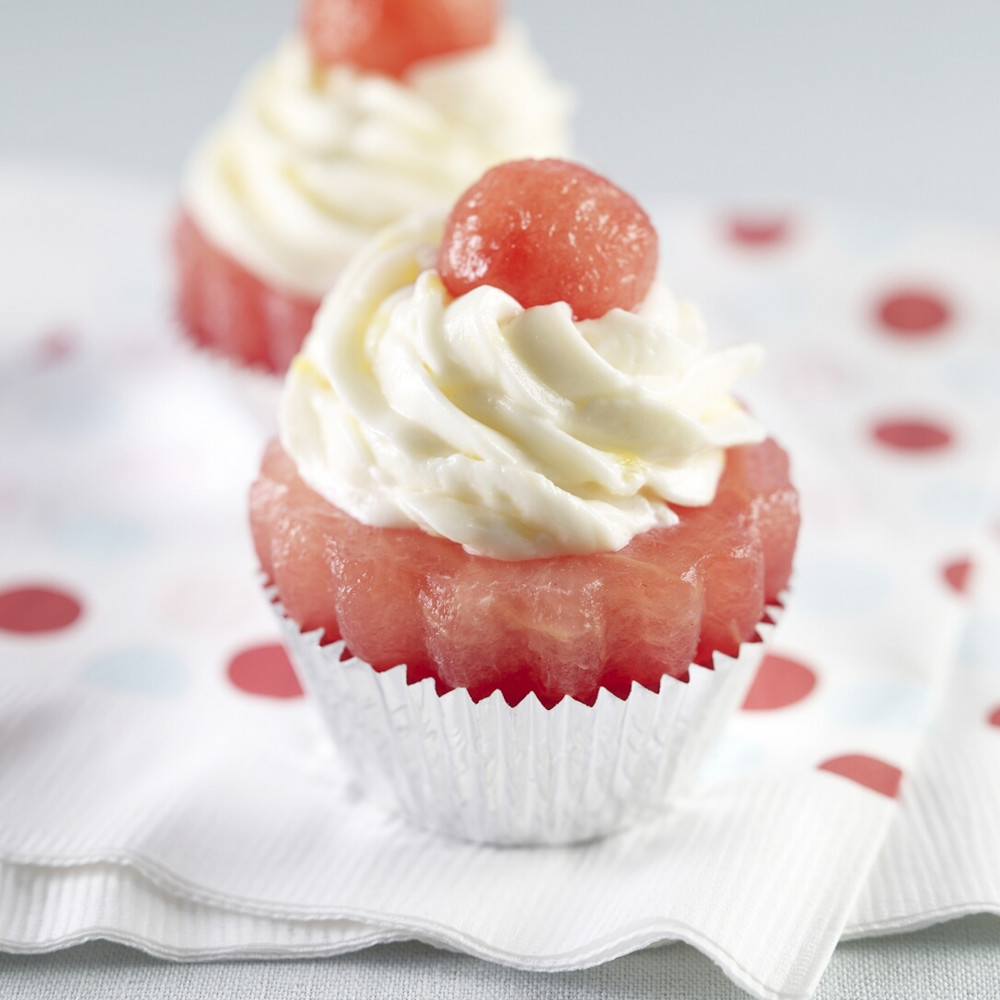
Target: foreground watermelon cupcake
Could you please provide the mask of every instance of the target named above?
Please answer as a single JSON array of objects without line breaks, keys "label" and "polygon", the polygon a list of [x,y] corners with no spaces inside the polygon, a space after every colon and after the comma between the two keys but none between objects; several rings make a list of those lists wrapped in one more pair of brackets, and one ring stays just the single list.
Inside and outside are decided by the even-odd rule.
[{"label": "foreground watermelon cupcake", "polygon": [[626,193],[584,167],[558,160],[527,160],[491,169],[460,198],[448,217],[422,214],[383,232],[356,257],[328,298],[286,380],[278,441],[269,446],[250,500],[256,550],[284,622],[291,650],[341,750],[377,793],[422,825],[469,839],[506,843],[556,843],[592,838],[656,813],[685,782],[752,678],[763,634],[788,582],[800,518],[785,454],[729,393],[734,379],[755,369],[761,353],[754,345],[708,351],[699,314],[656,283],[657,237],[645,213]]},{"label": "foreground watermelon cupcake", "polygon": [[496,0],[382,0],[307,0],[300,29],[252,74],[225,120],[209,134],[190,160],[183,185],[181,214],[175,232],[179,318],[192,340],[244,365],[282,373],[304,338],[322,296],[329,290],[349,257],[381,227],[419,208],[448,204],[488,167],[503,160],[530,155],[558,155],[567,151],[567,91],[553,82],[516,27],[501,21]]}]

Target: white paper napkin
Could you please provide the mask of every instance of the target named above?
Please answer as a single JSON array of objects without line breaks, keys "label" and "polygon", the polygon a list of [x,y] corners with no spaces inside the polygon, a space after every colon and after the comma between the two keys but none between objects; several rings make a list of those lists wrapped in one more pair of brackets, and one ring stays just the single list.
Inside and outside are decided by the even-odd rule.
[{"label": "white paper napkin", "polygon": [[[417,938],[528,969],[577,969],[664,939],[689,940],[756,997],[808,997],[844,929],[866,933],[1000,903],[977,838],[997,829],[1000,796],[978,800],[979,809],[939,808],[939,787],[953,788],[953,770],[1000,739],[989,712],[1000,696],[988,632],[1000,609],[993,587],[980,588],[980,605],[955,590],[963,557],[986,564],[977,547],[993,499],[1000,315],[994,245],[971,234],[800,211],[790,226],[725,228],[722,213],[700,210],[659,212],[665,273],[676,290],[703,303],[715,341],[738,336],[766,342],[769,365],[747,398],[792,452],[806,512],[793,596],[757,688],[714,755],[697,790],[657,822],[581,848],[505,849],[473,846],[420,833],[373,807],[343,769],[276,647],[277,629],[256,589],[243,505],[261,445],[260,425],[221,384],[219,371],[177,345],[169,323],[161,245],[169,198],[103,180],[0,173],[0,262],[14,278],[0,304],[0,947],[38,951],[101,935],[177,958],[337,953],[384,940]],[[962,867],[925,868],[931,834],[962,857]],[[940,706],[933,767],[916,768],[925,735]],[[891,323],[933,317],[951,311],[932,331],[895,333]],[[929,871],[919,897],[898,891],[898,880],[912,870]],[[879,320],[879,301],[897,291],[895,312]]]},{"label": "white paper napkin", "polygon": [[972,610],[959,645],[958,664],[943,707],[922,750],[917,771],[873,871],[845,931],[845,936],[864,936],[915,928],[976,912],[1000,913],[1000,656],[1000,537],[994,528],[975,549],[975,562],[969,566],[968,596]]}]

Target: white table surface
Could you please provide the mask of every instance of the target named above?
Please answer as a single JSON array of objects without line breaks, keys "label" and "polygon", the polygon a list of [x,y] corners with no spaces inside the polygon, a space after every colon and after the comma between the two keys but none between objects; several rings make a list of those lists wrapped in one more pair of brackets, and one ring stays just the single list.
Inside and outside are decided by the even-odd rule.
[{"label": "white table surface", "polygon": [[[199,998],[363,1000],[382,997],[404,1000],[559,1000],[612,997],[616,1000],[738,1000],[747,996],[695,949],[677,944],[635,953],[594,969],[568,973],[540,974],[512,970],[414,943],[379,946],[368,951],[330,959],[260,962],[226,962],[178,965],[158,960],[121,946],[96,941],[47,956],[0,956],[0,994],[7,1000],[45,1000],[72,996],[76,1000],[155,1000],[180,997]],[[837,949],[815,995],[815,1000],[995,1000],[1000,990],[1000,918],[982,914],[910,934],[844,943]]]}]

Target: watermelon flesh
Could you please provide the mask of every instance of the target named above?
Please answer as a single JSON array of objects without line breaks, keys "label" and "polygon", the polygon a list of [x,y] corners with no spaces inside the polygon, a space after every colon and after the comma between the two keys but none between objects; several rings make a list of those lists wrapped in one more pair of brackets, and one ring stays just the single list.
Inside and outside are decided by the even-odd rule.
[{"label": "watermelon flesh", "polygon": [[499,0],[305,0],[302,13],[303,31],[315,59],[322,65],[346,63],[361,69],[401,77],[415,63],[431,58],[484,46],[494,38],[499,18]]},{"label": "watermelon flesh", "polygon": [[470,555],[457,544],[416,530],[366,527],[321,498],[300,479],[294,464],[276,441],[269,446],[250,496],[251,527],[260,564],[288,615],[304,632],[322,628],[327,643],[343,638],[350,651],[380,671],[406,662],[410,683],[432,676],[440,693],[461,686],[477,701],[498,690],[512,706],[532,691],[547,708],[568,696],[592,705],[602,687],[624,698],[634,682],[656,691],[664,674],[686,681],[692,663],[711,668],[714,651],[735,654],[743,642],[755,640],[757,627],[788,584],[799,521],[797,494],[789,481],[787,456],[774,441],[731,448],[715,500],[705,508],[677,508],[681,524],[644,532],[619,551],[508,562]]},{"label": "watermelon flesh", "polygon": [[241,364],[277,373],[285,372],[310,328],[319,302],[267,284],[211,243],[187,213],[182,213],[175,228],[173,244],[177,279],[177,310],[182,326],[195,343]]},{"label": "watermelon flesh", "polygon": [[600,318],[613,308],[631,309],[644,299],[654,279],[658,258],[658,236],[648,216],[632,197],[602,176],[581,165],[557,159],[525,160],[505,162],[491,169],[461,195],[446,220],[435,266],[448,292],[456,298],[483,284],[502,289],[525,308],[567,301],[576,319]]}]

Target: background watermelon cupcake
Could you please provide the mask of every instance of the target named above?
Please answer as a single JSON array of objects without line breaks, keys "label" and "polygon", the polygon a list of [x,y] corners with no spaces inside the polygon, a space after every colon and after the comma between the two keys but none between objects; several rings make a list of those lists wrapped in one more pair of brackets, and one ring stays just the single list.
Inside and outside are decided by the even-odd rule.
[{"label": "background watermelon cupcake", "polygon": [[175,234],[179,318],[192,340],[240,363],[282,373],[301,344],[322,296],[329,290],[349,257],[378,229],[412,211],[436,204],[448,204],[489,166],[517,156],[562,154],[567,148],[568,94],[553,82],[517,27],[502,21],[495,0],[389,0],[375,5],[358,0],[307,0],[300,28],[252,73],[224,121],[209,134],[191,158],[183,183],[181,212]]},{"label": "background watermelon cupcake", "polygon": [[250,497],[256,551],[282,613],[292,652],[341,749],[377,794],[397,804],[419,824],[475,840],[515,843],[580,841],[654,813],[690,774],[727,713],[741,700],[761,650],[761,630],[788,583],[798,528],[798,508],[785,454],[730,394],[731,384],[760,363],[755,345],[708,350],[700,315],[654,280],[658,239],[643,209],[610,182],[573,163],[527,160],[495,167],[462,196],[449,215],[421,214],[382,232],[354,259],[327,300],[285,382],[279,441],[269,447]]}]

